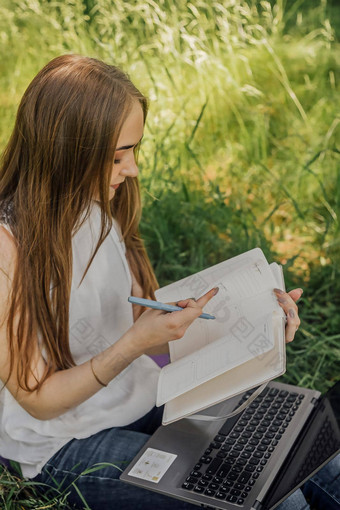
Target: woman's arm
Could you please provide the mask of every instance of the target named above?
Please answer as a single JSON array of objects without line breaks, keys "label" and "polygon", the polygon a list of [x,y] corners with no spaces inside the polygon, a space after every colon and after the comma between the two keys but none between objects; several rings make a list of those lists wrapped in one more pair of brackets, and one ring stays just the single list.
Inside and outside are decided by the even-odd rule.
[{"label": "woman's arm", "polygon": [[[144,298],[143,290],[139,284],[132,269],[130,263],[129,265],[132,282],[131,295],[137,297]],[[148,350],[145,354],[150,355],[154,355],[169,354],[169,345],[165,343],[165,345],[154,348]],[[133,316],[134,322],[140,317],[145,310],[145,308],[136,304],[132,304],[133,312]],[[150,298],[150,296],[147,297]]]},{"label": "woman's arm", "polygon": [[[92,359],[93,370],[101,382],[107,384],[113,379],[134,360],[144,353],[158,349],[173,340],[181,338],[189,326],[202,312],[202,308],[215,294],[213,289],[196,302],[192,300],[182,301],[183,311],[168,313],[157,310],[146,310],[128,331],[113,345]],[[11,376],[7,383],[7,388],[25,410],[37,419],[44,420],[55,418],[85,401],[99,391],[102,387],[93,375],[90,361],[66,370],[56,371],[45,380],[39,389],[31,392],[23,390],[19,385],[17,377],[18,353],[14,353],[14,364]],[[0,379],[5,383],[9,374],[9,346],[7,332],[7,322],[8,306],[16,252],[14,243],[3,231],[0,226]],[[29,385],[34,387],[37,381],[41,380],[45,370],[45,362],[39,350],[37,337],[31,339],[36,348],[30,364],[31,374],[29,380]]]}]

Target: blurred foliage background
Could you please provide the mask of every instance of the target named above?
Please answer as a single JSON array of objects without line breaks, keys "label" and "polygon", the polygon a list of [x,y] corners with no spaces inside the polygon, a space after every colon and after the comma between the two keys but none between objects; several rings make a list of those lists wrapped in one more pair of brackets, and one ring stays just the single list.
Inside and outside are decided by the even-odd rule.
[{"label": "blurred foliage background", "polygon": [[144,205],[141,229],[161,286],[259,245],[270,260],[284,263],[287,288],[298,286],[305,289],[300,309],[303,322],[294,343],[288,346],[288,368],[284,380],[324,390],[339,374],[340,304],[340,155],[339,151],[340,7],[336,0],[279,0],[265,1],[243,0],[156,1],[88,0],[2,0],[0,11],[0,150],[4,147],[12,128],[18,103],[27,85],[44,64],[57,55],[72,52],[95,57],[123,68],[151,102],[139,161]]},{"label": "blurred foliage background", "polygon": [[[324,391],[339,377],[340,341],[340,125],[339,97],[340,67],[340,5],[338,0],[197,0],[159,0],[2,0],[0,7],[0,150],[4,148],[12,129],[17,107],[24,90],[40,68],[55,56],[66,53],[77,53],[98,58],[123,68],[151,102],[139,161],[144,207],[141,229],[161,286],[254,247],[261,247],[269,260],[283,263],[287,288],[300,287],[305,289],[300,305],[302,324],[294,342],[287,346],[287,372],[281,380]],[[26,508],[37,508],[37,498],[11,478],[6,483],[2,472],[2,499],[6,486],[6,508],[20,508],[18,501]],[[65,508],[64,500],[58,498],[58,508]],[[56,508],[54,499],[47,508]]]}]

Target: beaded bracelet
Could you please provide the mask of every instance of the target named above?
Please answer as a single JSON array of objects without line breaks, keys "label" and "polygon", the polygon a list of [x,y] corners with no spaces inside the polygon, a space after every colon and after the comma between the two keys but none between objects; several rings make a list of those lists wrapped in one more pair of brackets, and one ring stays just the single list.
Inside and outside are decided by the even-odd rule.
[{"label": "beaded bracelet", "polygon": [[93,375],[98,383],[102,386],[105,387],[107,387],[107,384],[103,383],[98,377],[95,372],[93,366],[93,358],[90,359],[90,364]]}]

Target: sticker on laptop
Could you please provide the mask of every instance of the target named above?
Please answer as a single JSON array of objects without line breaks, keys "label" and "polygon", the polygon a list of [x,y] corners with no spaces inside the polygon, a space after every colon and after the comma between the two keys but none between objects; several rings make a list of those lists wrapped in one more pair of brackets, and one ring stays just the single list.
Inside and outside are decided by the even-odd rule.
[{"label": "sticker on laptop", "polygon": [[128,475],[138,478],[156,483],[158,483],[174,461],[176,459],[177,455],[169,453],[159,450],[151,448],[147,448],[143,454],[130,471]]}]

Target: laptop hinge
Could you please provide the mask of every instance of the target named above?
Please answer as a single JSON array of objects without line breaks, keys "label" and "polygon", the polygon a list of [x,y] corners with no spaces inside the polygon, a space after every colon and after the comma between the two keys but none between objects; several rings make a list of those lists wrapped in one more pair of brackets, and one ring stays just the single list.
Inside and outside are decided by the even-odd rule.
[{"label": "laptop hinge", "polygon": [[257,500],[256,500],[253,506],[251,507],[255,510],[260,510],[262,507],[263,506],[261,502]]},{"label": "laptop hinge", "polygon": [[311,403],[315,406],[319,403],[319,399],[316,399],[314,396],[311,400]]}]

